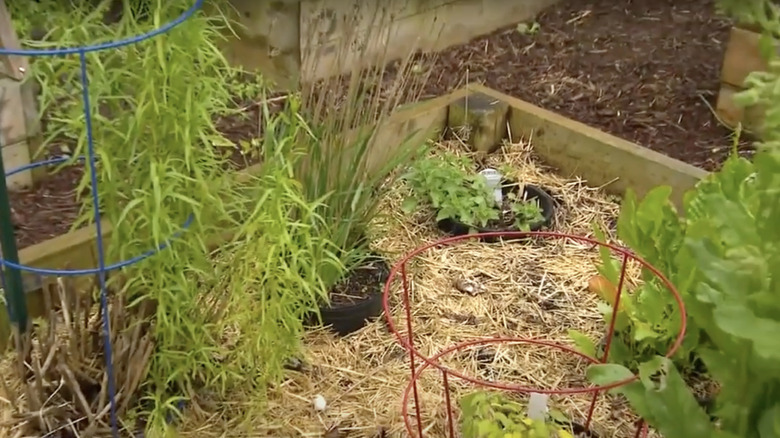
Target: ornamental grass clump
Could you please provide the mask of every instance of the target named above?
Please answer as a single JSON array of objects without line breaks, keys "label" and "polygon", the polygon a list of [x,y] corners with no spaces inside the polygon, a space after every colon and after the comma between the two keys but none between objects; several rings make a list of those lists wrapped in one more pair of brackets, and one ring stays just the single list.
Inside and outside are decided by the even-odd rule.
[{"label": "ornamental grass clump", "polygon": [[[308,201],[323,200],[316,212],[325,225],[319,230],[335,244],[345,271],[322,271],[326,286],[332,286],[370,258],[368,226],[378,214],[379,202],[385,189],[398,177],[397,169],[421,152],[426,139],[424,132],[403,132],[400,125],[393,125],[392,115],[400,105],[419,100],[429,79],[430,70],[426,68],[434,55],[422,55],[413,46],[398,60],[392,60],[388,48],[393,46],[389,33],[383,31],[394,18],[385,10],[377,7],[367,16],[348,14],[340,17],[339,28],[344,30],[343,41],[356,41],[362,44],[343,44],[330,58],[324,77],[317,76],[323,69],[314,62],[314,56],[303,61],[300,116],[306,121],[306,131],[292,147],[306,156],[298,163],[295,171]],[[302,37],[315,47],[319,37],[313,33]]]}]

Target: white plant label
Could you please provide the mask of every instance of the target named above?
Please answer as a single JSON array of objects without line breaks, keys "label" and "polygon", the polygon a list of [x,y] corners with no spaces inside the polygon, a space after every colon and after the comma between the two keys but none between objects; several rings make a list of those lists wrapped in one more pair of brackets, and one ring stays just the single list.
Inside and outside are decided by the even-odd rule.
[{"label": "white plant label", "polygon": [[500,172],[495,169],[488,168],[481,171],[480,174],[484,176],[487,182],[488,187],[494,194],[495,202],[499,205],[501,205],[503,201],[503,196],[501,188],[501,183],[503,176]]},{"label": "white plant label", "polygon": [[529,399],[527,414],[528,418],[535,421],[545,421],[547,417],[549,396],[547,394],[531,393]]}]

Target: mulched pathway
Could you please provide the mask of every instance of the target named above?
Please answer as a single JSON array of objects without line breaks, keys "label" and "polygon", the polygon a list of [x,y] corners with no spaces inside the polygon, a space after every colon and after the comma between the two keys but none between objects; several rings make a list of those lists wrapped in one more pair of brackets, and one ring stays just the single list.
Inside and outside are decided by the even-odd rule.
[{"label": "mulched pathway", "polygon": [[[515,25],[440,54],[437,64],[437,81],[428,94],[439,94],[469,80],[483,83],[487,86],[665,154],[708,170],[717,169],[731,150],[730,131],[719,124],[713,113],[719,88],[720,70],[731,22],[716,15],[712,0],[565,0],[537,16],[538,30],[535,34],[520,33]],[[746,138],[742,146],[746,154],[750,153]]]},{"label": "mulched pathway", "polygon": [[[522,33],[514,26],[440,53],[431,82],[425,92],[425,96],[441,95],[461,86],[467,78],[639,144],[708,170],[716,169],[730,151],[729,131],[717,122],[710,107],[714,107],[719,87],[719,74],[731,22],[714,14],[713,0],[565,0],[537,17],[538,31],[534,34]],[[11,194],[19,248],[25,247],[66,232],[78,212],[71,189],[80,176],[79,171],[70,171],[45,184],[41,190]],[[234,141],[256,137],[258,130],[256,108],[250,108],[246,119],[231,118],[217,122],[219,130]],[[249,163],[235,150],[232,158],[237,167],[244,167]],[[745,141],[741,150],[749,155],[750,149]]]}]

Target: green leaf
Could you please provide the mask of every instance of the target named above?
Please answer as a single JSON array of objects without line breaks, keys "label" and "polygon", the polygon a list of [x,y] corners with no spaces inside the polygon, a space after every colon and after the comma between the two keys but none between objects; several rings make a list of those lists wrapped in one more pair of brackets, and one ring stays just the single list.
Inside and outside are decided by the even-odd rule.
[{"label": "green leaf", "polygon": [[750,225],[755,223],[755,219],[752,216],[742,204],[728,199],[721,193],[706,195],[699,198],[706,210],[718,213],[711,215],[709,219],[714,222],[719,231],[719,237],[722,243],[727,247],[734,248],[740,246],[754,245],[758,246],[762,243],[762,238],[758,233],[756,227]]},{"label": "green leaf", "polygon": [[739,248],[739,258],[729,259],[709,240],[701,239],[695,240],[687,238],[687,245],[695,258],[698,268],[711,284],[718,290],[730,295],[745,296],[760,287],[766,280],[767,269],[757,255],[746,248]]},{"label": "green leaf", "polygon": [[760,34],[759,41],[759,52],[762,58],[766,60],[772,59],[776,56],[777,46],[777,42],[775,38],[771,33],[764,32]]},{"label": "green leaf", "polygon": [[780,361],[780,322],[764,318],[760,318],[742,303],[731,300],[722,303],[714,309],[713,315],[719,328],[725,332],[737,338],[751,341],[756,354],[766,359]]},{"label": "green leaf", "polygon": [[635,376],[629,369],[621,365],[608,363],[609,364],[600,364],[592,365],[587,368],[586,375],[589,380],[599,386],[608,385],[631,378]]},{"label": "green leaf", "polygon": [[773,438],[780,437],[780,404],[776,404],[769,409],[765,410],[761,416],[758,427],[760,436],[760,438]]},{"label": "green leaf", "polygon": [[550,408],[548,411],[548,415],[553,422],[557,424],[565,426],[569,426],[572,420],[565,414],[558,409]]},{"label": "green leaf", "polygon": [[647,389],[645,396],[649,417],[644,417],[652,426],[656,427],[665,438],[710,438],[715,430],[706,413],[700,406],[682,378],[669,359],[658,356],[644,364],[640,369],[640,377],[645,381],[651,380],[655,376],[660,373],[659,382],[656,387]]},{"label": "green leaf", "polygon": [[413,212],[417,209],[418,204],[417,199],[416,199],[412,197],[407,197],[403,202],[401,207],[402,211],[406,214],[409,214]]},{"label": "green leaf", "polygon": [[574,329],[570,329],[568,332],[568,336],[572,339],[578,351],[590,357],[595,358],[597,357],[596,346],[595,342],[589,337],[583,333]]},{"label": "green leaf", "polygon": [[625,193],[621,203],[621,209],[617,225],[618,236],[629,246],[633,247],[639,243],[639,227],[636,220],[637,198],[635,191],[629,187]]},{"label": "green leaf", "polygon": [[[621,265],[618,261],[613,258],[611,250],[605,246],[599,245],[599,252],[601,264],[598,268],[598,272],[608,280],[614,284],[617,284],[619,280]],[[593,225],[594,236],[597,241],[608,244],[606,234],[602,228],[598,224],[594,222]]]},{"label": "green leaf", "polygon": [[635,341],[642,341],[648,339],[654,339],[659,337],[659,333],[653,330],[654,329],[647,324],[642,322],[635,321],[633,325],[633,335]]},{"label": "green leaf", "polygon": [[[639,367],[643,381],[652,381],[661,372],[658,384],[647,387],[640,383],[635,382],[614,389],[628,398],[635,411],[666,438],[711,438],[715,430],[707,415],[699,406],[696,400],[687,388],[685,383],[669,360],[659,356]],[[588,378],[596,384],[607,384],[622,380],[632,375],[628,369],[613,363],[588,367]]]}]

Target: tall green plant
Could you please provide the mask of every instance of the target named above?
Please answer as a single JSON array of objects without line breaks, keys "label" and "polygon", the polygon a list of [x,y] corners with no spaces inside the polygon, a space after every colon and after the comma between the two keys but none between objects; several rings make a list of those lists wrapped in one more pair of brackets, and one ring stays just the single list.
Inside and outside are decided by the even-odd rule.
[{"label": "tall green plant", "polygon": [[253,377],[232,390],[240,390],[254,400],[262,399],[267,384],[276,382],[282,377],[283,363],[298,352],[305,316],[316,311],[320,302],[327,298],[327,289],[321,271],[343,272],[338,246],[319,230],[328,226],[317,213],[328,197],[307,201],[301,184],[295,179],[294,170],[302,155],[289,152],[290,144],[298,140],[305,125],[296,115],[297,99],[291,96],[291,104],[280,114],[272,115],[265,111],[265,135],[262,142],[263,166],[260,174],[240,184],[244,202],[235,205],[236,233],[230,243],[220,248],[217,265],[218,293],[232,298],[223,300],[219,316],[221,331],[236,331],[225,359],[233,372],[240,372]]},{"label": "tall green plant", "polygon": [[[362,45],[344,47],[336,52],[325,78],[315,78],[317,68],[303,71],[301,116],[306,120],[308,128],[295,147],[306,155],[296,168],[296,174],[301,181],[306,199],[313,201],[326,197],[316,213],[325,222],[322,230],[342,252],[342,258],[348,269],[362,261],[367,254],[368,244],[366,233],[368,225],[376,215],[383,190],[397,177],[396,170],[416,154],[424,141],[418,131],[402,136],[388,130],[394,111],[403,103],[418,100],[427,82],[430,72],[421,68],[422,57],[416,55],[414,47],[401,59],[392,63],[386,48],[393,46],[387,29],[392,17],[382,8],[371,8],[374,12],[369,17],[353,14],[344,16],[341,28],[346,30],[345,41],[367,41]],[[337,280],[338,274],[333,273],[331,283]],[[359,19],[368,19],[371,24],[361,23]],[[343,72],[344,65],[351,66]]]},{"label": "tall green plant", "polygon": [[[88,55],[95,145],[98,156],[98,177],[102,216],[113,225],[108,252],[110,261],[126,260],[159,245],[178,233],[190,216],[194,218],[192,226],[161,253],[124,270],[122,290],[138,300],[150,300],[157,304],[152,326],[156,347],[144,388],[149,430],[161,431],[178,400],[190,397],[199,386],[212,383],[225,387],[253,378],[234,371],[221,360],[219,306],[201,293],[218,282],[205,239],[220,232],[244,194],[234,191],[224,172],[222,155],[213,147],[212,140],[220,135],[214,128],[213,117],[228,112],[231,95],[230,79],[233,75],[217,47],[226,25],[220,16],[199,14],[156,39],[109,51]],[[177,16],[192,4],[155,0],[153,17],[141,24],[134,17],[130,2],[126,2],[123,19],[111,27],[102,22],[102,8],[95,9],[90,2],[61,3],[49,2],[44,25],[49,35],[42,41],[27,41],[28,46],[45,47],[84,45],[145,32]],[[86,155],[84,116],[79,96],[79,60],[72,57],[60,57],[34,61],[33,71],[41,86],[41,108],[47,119],[48,143],[67,144],[74,156]],[[80,223],[91,221],[93,206],[89,198],[84,199]],[[80,193],[90,182],[86,174],[79,189]],[[18,10],[16,16],[25,16],[25,10]]]}]

